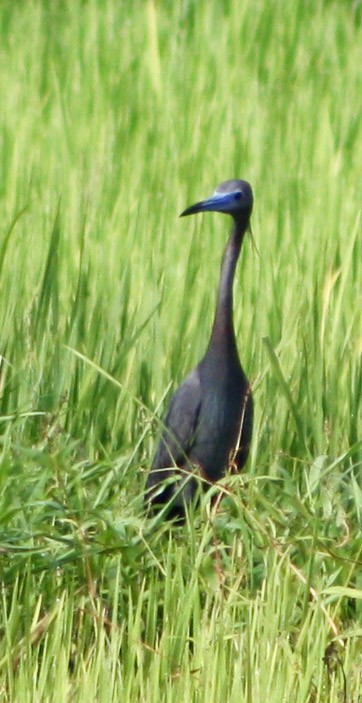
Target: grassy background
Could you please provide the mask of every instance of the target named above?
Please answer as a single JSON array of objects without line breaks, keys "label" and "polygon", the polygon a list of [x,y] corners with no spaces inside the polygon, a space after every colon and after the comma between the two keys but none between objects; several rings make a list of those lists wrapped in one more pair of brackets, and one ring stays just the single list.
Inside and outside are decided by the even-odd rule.
[{"label": "grassy background", "polygon": [[[175,2],[3,0],[0,10],[0,172],[1,235],[0,240],[0,576],[2,585],[0,619],[0,701],[247,701],[359,701],[362,684],[361,474],[362,292],[361,192],[362,132],[362,3],[298,0]],[[246,240],[235,284],[235,319],[242,362],[253,383],[256,411],[253,451],[244,476],[225,481],[226,497],[217,513],[209,516],[206,501],[185,527],[170,532],[158,519],[146,519],[141,505],[144,481],[166,397],[203,354],[210,330],[221,254],[227,233],[227,218],[211,215],[179,222],[177,215],[187,205],[210,194],[217,183],[232,176],[249,179],[256,193],[253,226],[260,257]]]}]

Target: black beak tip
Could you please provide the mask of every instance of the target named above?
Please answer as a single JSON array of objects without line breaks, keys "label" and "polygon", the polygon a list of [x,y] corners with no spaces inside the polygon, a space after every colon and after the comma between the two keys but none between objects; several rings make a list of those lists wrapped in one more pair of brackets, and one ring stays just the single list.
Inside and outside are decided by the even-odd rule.
[{"label": "black beak tip", "polygon": [[191,215],[191,208],[188,208],[181,212],[182,213],[178,216],[181,218],[189,215],[190,213]]},{"label": "black beak tip", "polygon": [[197,204],[190,206],[183,211],[179,216],[180,217],[188,216],[202,211],[202,203],[197,203]]}]

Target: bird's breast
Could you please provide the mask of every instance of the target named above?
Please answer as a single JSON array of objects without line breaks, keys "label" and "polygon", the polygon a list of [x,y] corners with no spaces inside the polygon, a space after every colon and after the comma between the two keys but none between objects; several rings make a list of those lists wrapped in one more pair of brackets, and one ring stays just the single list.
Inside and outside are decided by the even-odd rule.
[{"label": "bird's breast", "polygon": [[237,446],[245,403],[245,398],[249,388],[247,380],[239,364],[231,368],[221,367],[217,370],[208,368],[200,369],[200,378],[202,390],[202,403],[197,430],[195,436],[190,458],[201,465],[207,478],[213,481],[221,477],[230,462],[230,456]]}]

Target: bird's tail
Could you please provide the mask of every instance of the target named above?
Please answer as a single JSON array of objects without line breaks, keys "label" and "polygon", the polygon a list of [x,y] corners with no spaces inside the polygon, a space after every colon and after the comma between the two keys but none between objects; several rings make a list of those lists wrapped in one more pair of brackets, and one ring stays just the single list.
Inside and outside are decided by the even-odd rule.
[{"label": "bird's tail", "polygon": [[175,518],[179,520],[184,520],[186,513],[186,506],[191,504],[195,499],[198,488],[198,480],[190,473],[186,471],[171,469],[156,470],[150,471],[147,482],[147,487],[145,495],[145,501],[148,507],[154,512],[167,508],[165,512],[169,519]]}]

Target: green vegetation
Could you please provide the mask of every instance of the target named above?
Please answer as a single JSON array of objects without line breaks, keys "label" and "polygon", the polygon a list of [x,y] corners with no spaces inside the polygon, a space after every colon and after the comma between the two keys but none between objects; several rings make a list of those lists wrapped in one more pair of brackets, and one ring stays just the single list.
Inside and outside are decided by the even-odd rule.
[{"label": "green vegetation", "polygon": [[[362,679],[362,432],[362,270],[361,205],[362,119],[362,8],[360,2],[285,0],[224,0],[165,2],[118,0],[2,0],[0,36],[0,207],[1,362],[0,369],[0,703],[120,702],[332,703],[361,701]],[[213,214],[180,222],[176,216],[188,204],[211,193],[218,182],[230,177],[247,178],[255,190],[254,235],[260,254],[246,240],[235,284],[235,317],[242,362],[254,386],[256,413],[253,452],[244,475],[224,479],[225,500],[210,515],[208,495],[184,527],[171,529],[158,518],[145,518],[141,499],[165,398],[203,354],[210,330],[221,254],[227,234],[227,219]]]}]

